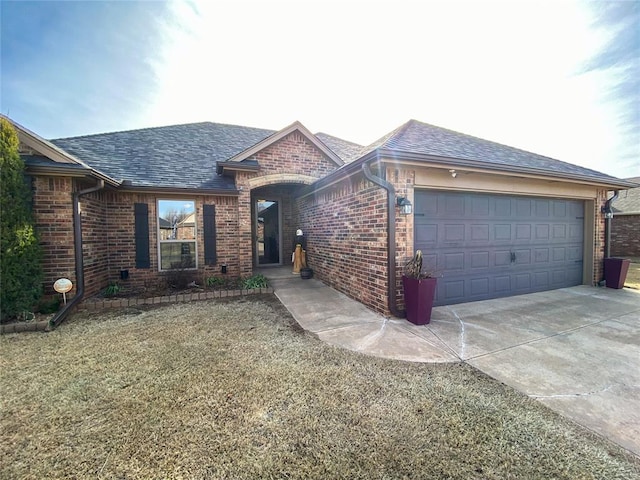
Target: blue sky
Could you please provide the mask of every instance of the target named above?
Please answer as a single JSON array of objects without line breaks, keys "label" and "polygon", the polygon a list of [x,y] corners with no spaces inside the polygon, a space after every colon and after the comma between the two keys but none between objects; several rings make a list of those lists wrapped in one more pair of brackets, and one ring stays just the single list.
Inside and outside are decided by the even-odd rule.
[{"label": "blue sky", "polygon": [[321,131],[366,145],[412,118],[538,153],[621,177],[640,176],[640,0],[589,3],[578,1],[499,2],[373,1],[352,0],[232,2],[213,0],[204,2],[160,1],[61,2],[1,1],[1,75],[0,112],[47,139],[206,120],[280,130],[297,119],[314,132]]}]

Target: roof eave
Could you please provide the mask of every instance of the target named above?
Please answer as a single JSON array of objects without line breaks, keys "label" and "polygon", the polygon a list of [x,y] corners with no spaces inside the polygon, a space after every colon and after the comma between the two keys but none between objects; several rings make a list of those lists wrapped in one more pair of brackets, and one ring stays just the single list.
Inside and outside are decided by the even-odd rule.
[{"label": "roof eave", "polygon": [[260,170],[260,165],[247,165],[240,162],[223,161],[225,162],[218,161],[216,167],[216,172],[220,175],[228,171],[243,171],[256,172]]},{"label": "roof eave", "polygon": [[36,134],[8,117],[0,113],[0,117],[4,118],[12,124],[17,131],[19,140],[24,144],[42,154],[56,163],[78,165],[83,167],[95,177],[103,180],[107,183],[113,185],[118,185],[120,182],[96,170],[76,157],[72,155]]},{"label": "roof eave", "polygon": [[445,157],[421,154],[384,149],[380,149],[376,151],[381,161],[390,160],[415,161],[420,162],[427,161],[445,166],[474,168],[480,170],[492,172],[515,173],[555,179],[562,179],[569,182],[586,184],[615,189],[626,189],[634,187],[634,183],[620,179],[601,179],[583,175],[560,172],[554,172],[546,170],[507,165],[495,165],[482,162],[450,157]]},{"label": "roof eave", "polygon": [[104,180],[106,184],[113,186],[119,186],[121,183],[91,168],[75,164],[66,164],[50,165],[49,166],[39,165],[26,165],[26,171],[30,174],[45,176],[60,176],[81,178],[82,177],[90,177]]}]

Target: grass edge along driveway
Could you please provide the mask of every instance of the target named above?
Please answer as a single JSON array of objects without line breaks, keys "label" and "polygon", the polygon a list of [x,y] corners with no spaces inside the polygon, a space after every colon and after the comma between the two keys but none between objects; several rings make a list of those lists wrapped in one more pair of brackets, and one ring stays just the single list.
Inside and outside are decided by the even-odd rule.
[{"label": "grass edge along driveway", "polygon": [[389,479],[400,478],[507,479],[640,478],[640,460],[523,395],[464,364],[417,364],[373,358],[327,345],[301,330],[273,294],[233,299],[95,313],[77,312],[60,329],[48,334],[15,334],[0,336],[0,363],[1,407],[0,478],[312,478]]}]

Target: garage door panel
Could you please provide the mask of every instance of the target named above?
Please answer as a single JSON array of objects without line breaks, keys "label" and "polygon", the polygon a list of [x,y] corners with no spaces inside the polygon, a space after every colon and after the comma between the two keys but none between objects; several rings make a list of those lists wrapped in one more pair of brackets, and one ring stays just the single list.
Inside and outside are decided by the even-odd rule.
[{"label": "garage door panel", "polygon": [[562,218],[566,217],[567,213],[567,205],[565,202],[553,201],[552,203],[553,213],[554,217],[558,218]]},{"label": "garage door panel", "polygon": [[520,273],[515,275],[514,274],[515,284],[515,288],[516,292],[529,291],[531,290],[531,275],[528,273]]},{"label": "garage door panel", "polygon": [[533,286],[536,288],[540,288],[545,289],[550,287],[550,283],[549,279],[550,275],[548,271],[544,271],[540,272],[535,272],[533,279]]},{"label": "garage door panel", "polygon": [[494,226],[494,241],[510,241],[511,239],[512,225],[508,224],[499,224]]},{"label": "garage door panel", "polygon": [[496,198],[492,201],[494,201],[494,213],[496,217],[505,216],[511,216],[511,199],[505,197],[503,198]]},{"label": "garage door panel", "polygon": [[470,267],[473,269],[484,268],[488,268],[490,259],[490,251],[472,251],[470,254],[470,259],[471,263]]},{"label": "garage door panel", "polygon": [[465,240],[465,225],[461,224],[444,224],[443,235],[442,242],[461,242]]},{"label": "garage door panel", "polygon": [[520,218],[526,218],[531,216],[531,200],[527,199],[515,199],[516,209],[516,215]]},{"label": "garage door panel", "polygon": [[435,245],[437,242],[437,237],[438,229],[437,225],[430,224],[426,225],[415,225],[415,242],[421,244],[431,244]]},{"label": "garage door panel", "polygon": [[464,284],[464,280],[459,279],[457,280],[445,280],[442,285],[439,289],[439,293],[443,294],[442,299],[444,304],[450,303],[454,303],[458,302],[463,301],[465,297]]},{"label": "garage door panel", "polygon": [[581,225],[580,225],[573,224],[569,225],[569,233],[568,240],[571,241],[577,241],[582,242],[583,236],[583,226]]},{"label": "garage door panel", "polygon": [[458,253],[450,253],[444,255],[444,269],[448,271],[465,270],[464,253],[460,252]]},{"label": "garage door panel", "polygon": [[516,240],[523,241],[532,241],[532,226],[529,224],[516,224]]},{"label": "garage door panel", "polygon": [[583,256],[583,249],[579,246],[570,246],[572,247],[567,247],[566,252],[567,250],[567,260],[569,261],[578,262],[582,260]]},{"label": "garage door panel", "polygon": [[490,233],[490,226],[487,224],[475,224],[471,225],[470,232],[471,236],[470,240],[473,242],[488,242],[490,238],[489,231]]},{"label": "garage door panel", "polygon": [[535,239],[538,240],[542,240],[546,241],[549,240],[549,236],[550,228],[549,224],[535,224],[534,229],[535,227]]},{"label": "garage door panel", "polygon": [[453,195],[446,195],[444,198],[444,214],[446,218],[464,216],[465,212],[465,197],[457,195]]},{"label": "garage door panel", "polygon": [[580,284],[582,280],[582,270],[584,205],[579,201],[451,192],[437,192],[415,191],[415,248],[423,251],[425,267],[440,273],[435,305],[450,304],[506,296]]},{"label": "garage door panel", "polygon": [[566,225],[562,224],[556,224],[554,225],[553,226],[553,236],[554,240],[560,239],[562,240],[566,240],[567,236],[567,230]]},{"label": "garage door panel", "polygon": [[471,202],[471,211],[472,215],[476,218],[487,217],[490,211],[490,205],[489,198],[485,197],[483,198],[479,198]]},{"label": "garage door panel", "polygon": [[536,248],[535,250],[534,263],[539,264],[548,264],[550,260],[550,255],[549,248]]},{"label": "garage door panel", "polygon": [[494,280],[495,288],[495,292],[499,295],[497,296],[502,296],[502,294],[507,294],[512,291],[511,284],[511,277],[508,275],[497,275]]},{"label": "garage door panel", "polygon": [[470,292],[471,296],[486,295],[490,293],[490,280],[487,276],[482,278],[475,278],[470,280],[470,287],[471,291]]}]

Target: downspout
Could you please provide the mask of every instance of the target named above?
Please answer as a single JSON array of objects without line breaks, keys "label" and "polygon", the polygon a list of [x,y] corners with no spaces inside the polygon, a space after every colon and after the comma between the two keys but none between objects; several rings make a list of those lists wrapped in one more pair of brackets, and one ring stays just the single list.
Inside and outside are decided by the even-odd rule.
[{"label": "downspout", "polygon": [[81,215],[79,205],[79,197],[100,190],[105,187],[104,180],[99,179],[97,185],[74,193],[73,200],[74,243],[75,264],[76,282],[76,293],[72,299],[49,321],[48,329],[50,330],[56,327],[63,321],[74,306],[82,300],[84,293],[84,270],[83,261],[82,232]]},{"label": "downspout", "polygon": [[611,206],[614,201],[618,198],[619,194],[619,190],[615,190],[613,196],[609,199],[606,202],[602,209],[606,219],[605,230],[606,231],[605,238],[605,258],[610,258],[611,235],[611,231],[613,215],[613,211]]},{"label": "downspout", "polygon": [[390,312],[396,317],[401,318],[405,318],[407,312],[399,310],[396,304],[396,280],[397,282],[395,260],[396,255],[395,226],[395,189],[392,184],[381,178],[373,174],[367,163],[362,163],[362,170],[364,175],[368,180],[381,187],[387,191],[387,208],[388,212],[387,219],[387,233],[388,231],[387,246],[388,274],[388,307]]}]

